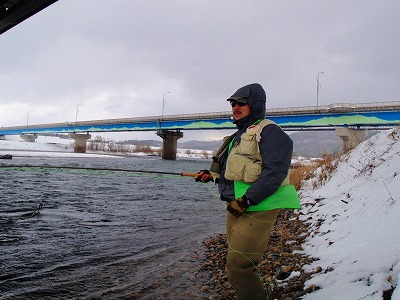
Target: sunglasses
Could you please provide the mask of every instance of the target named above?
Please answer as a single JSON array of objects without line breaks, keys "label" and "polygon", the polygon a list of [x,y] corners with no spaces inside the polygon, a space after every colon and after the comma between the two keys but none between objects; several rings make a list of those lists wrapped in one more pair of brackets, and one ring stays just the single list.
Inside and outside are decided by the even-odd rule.
[{"label": "sunglasses", "polygon": [[231,101],[230,103],[232,108],[236,106],[236,105],[240,105],[238,106],[242,107],[246,105],[248,104],[246,103],[244,103],[235,101]]}]

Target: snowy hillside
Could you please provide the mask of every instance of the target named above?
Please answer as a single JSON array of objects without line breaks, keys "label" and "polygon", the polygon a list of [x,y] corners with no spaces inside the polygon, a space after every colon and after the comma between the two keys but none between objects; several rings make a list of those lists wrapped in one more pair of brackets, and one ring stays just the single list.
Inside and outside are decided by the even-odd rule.
[{"label": "snowy hillside", "polygon": [[311,265],[306,267],[306,271],[315,270],[318,266],[322,268],[320,272],[313,276],[305,285],[309,286],[314,285],[321,288],[301,298],[316,300],[327,299],[334,300],[389,299],[393,290],[392,299],[400,300],[400,232],[399,228],[400,210],[400,136],[398,128],[377,134],[361,144],[340,161],[334,174],[324,185],[314,190],[310,189],[313,184],[312,180],[308,182],[308,186],[301,191],[303,206],[301,218],[310,224],[309,237],[303,245],[304,253],[319,259]]}]

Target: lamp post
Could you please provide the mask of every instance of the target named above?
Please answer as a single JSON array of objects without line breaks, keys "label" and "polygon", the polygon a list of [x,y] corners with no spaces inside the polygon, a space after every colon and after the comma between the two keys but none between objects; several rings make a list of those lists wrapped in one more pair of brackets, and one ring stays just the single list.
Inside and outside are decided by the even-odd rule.
[{"label": "lamp post", "polygon": [[165,99],[165,94],[169,93],[171,92],[164,92],[163,95],[162,110],[161,119],[163,119],[164,112],[166,100]]},{"label": "lamp post", "polygon": [[29,126],[29,118],[30,112],[35,112],[33,111],[28,111],[27,114],[27,129]]},{"label": "lamp post", "polygon": [[76,126],[77,124],[79,110],[79,106],[81,105],[85,105],[81,103],[79,103],[78,105],[77,103],[76,110]]},{"label": "lamp post", "polygon": [[319,81],[319,78],[320,74],[325,74],[322,72],[318,72],[316,77],[317,81],[317,109],[319,105],[319,93],[321,85]]}]

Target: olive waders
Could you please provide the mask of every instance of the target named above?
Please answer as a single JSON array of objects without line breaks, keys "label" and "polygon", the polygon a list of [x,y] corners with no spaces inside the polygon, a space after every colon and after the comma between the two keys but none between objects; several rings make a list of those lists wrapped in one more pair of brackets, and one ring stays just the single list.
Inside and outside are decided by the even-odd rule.
[{"label": "olive waders", "polygon": [[257,269],[257,265],[261,261],[267,246],[269,238],[277,217],[279,209],[272,210],[255,212],[248,212],[240,217],[234,217],[231,213],[227,212],[227,239],[229,248],[227,258],[227,271],[228,279],[230,283],[236,291],[238,300],[268,300],[268,293],[264,286],[262,279]]}]

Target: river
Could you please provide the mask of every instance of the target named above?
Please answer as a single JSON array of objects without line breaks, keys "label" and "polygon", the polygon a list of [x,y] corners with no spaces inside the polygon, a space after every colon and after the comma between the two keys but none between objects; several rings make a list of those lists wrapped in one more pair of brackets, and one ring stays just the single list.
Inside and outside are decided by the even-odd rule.
[{"label": "river", "polygon": [[[196,276],[196,269],[200,264],[204,249],[201,242],[206,238],[224,232],[225,210],[222,202],[218,200],[217,189],[214,184],[197,183],[191,178],[172,175],[85,170],[57,169],[7,168],[0,171],[0,299],[204,299],[207,295],[200,291],[202,283]],[[0,163],[10,165],[34,165],[71,166],[97,168],[117,168],[169,172],[196,172],[201,169],[208,168],[209,162],[205,160],[186,160],[166,161],[158,157],[138,158],[18,158]],[[44,205],[38,214],[31,217],[23,216],[37,209],[40,204]]]}]

